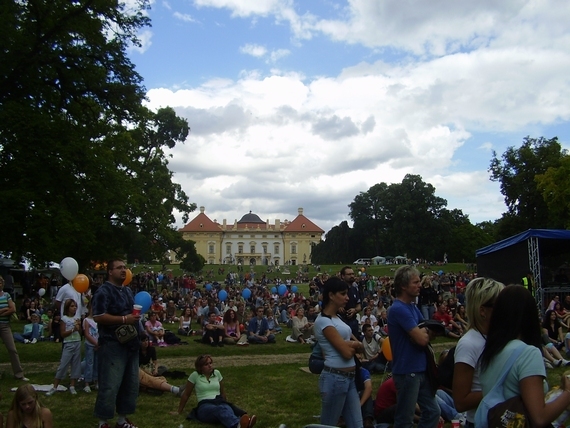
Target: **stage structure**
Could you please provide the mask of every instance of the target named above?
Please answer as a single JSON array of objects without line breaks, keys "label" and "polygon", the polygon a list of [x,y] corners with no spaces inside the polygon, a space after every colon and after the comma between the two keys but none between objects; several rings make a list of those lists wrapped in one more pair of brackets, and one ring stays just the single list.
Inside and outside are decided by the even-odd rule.
[{"label": "stage structure", "polygon": [[535,297],[541,311],[554,294],[559,295],[561,300],[570,292],[570,230],[534,229],[529,230],[487,246],[476,251],[478,276],[490,277],[506,284],[522,284],[524,278],[529,272],[534,279]]}]

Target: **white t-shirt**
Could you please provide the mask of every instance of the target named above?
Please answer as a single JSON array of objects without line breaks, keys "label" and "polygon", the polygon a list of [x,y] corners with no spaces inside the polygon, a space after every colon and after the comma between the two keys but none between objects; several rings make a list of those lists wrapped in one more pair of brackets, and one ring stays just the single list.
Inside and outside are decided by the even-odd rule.
[{"label": "white t-shirt", "polygon": [[84,311],[83,299],[81,293],[77,292],[73,286],[69,282],[60,288],[56,296],[56,300],[61,302],[60,312],[62,316],[64,313],[64,307],[65,303],[68,299],[72,299],[76,302],[77,306],[77,310],[74,318],[80,318]]},{"label": "white t-shirt", "polygon": [[[465,334],[458,342],[455,352],[455,364],[462,363],[474,368],[473,380],[471,390],[472,392],[481,391],[481,386],[479,378],[480,367],[479,362],[479,358],[485,346],[486,340],[484,336],[478,331],[474,329],[470,329]],[[467,411],[466,414],[467,421],[474,423],[476,408]]]}]

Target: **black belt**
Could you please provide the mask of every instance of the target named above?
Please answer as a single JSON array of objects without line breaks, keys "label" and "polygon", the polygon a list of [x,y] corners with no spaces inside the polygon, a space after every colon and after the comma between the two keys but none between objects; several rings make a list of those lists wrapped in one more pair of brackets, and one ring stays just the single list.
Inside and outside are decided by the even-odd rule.
[{"label": "black belt", "polygon": [[355,375],[355,371],[348,372],[325,366],[324,365],[323,371],[329,372],[329,373],[341,375],[346,377],[353,378]]}]

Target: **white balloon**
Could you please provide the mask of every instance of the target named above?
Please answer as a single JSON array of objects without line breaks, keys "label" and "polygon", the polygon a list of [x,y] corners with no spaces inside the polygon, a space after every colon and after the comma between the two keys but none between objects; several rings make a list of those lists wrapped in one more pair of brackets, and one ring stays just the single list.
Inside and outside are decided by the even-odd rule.
[{"label": "white balloon", "polygon": [[76,260],[71,257],[65,257],[60,263],[60,272],[67,280],[71,281],[77,276],[78,272],[78,264]]},{"label": "white balloon", "polygon": [[44,288],[40,288],[38,291],[39,296],[42,297],[44,296],[46,291],[45,290]]}]

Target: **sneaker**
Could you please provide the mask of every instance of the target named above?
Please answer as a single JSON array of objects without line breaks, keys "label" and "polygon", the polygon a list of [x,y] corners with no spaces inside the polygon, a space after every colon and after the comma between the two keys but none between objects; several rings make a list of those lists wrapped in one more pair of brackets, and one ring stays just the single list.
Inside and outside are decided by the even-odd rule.
[{"label": "sneaker", "polygon": [[552,364],[548,361],[545,361],[545,366],[547,369],[551,369],[553,368]]},{"label": "sneaker", "polygon": [[211,341],[210,346],[215,347],[217,346],[216,343],[212,342]]},{"label": "sneaker", "polygon": [[568,366],[570,365],[570,361],[565,359],[562,359],[562,363],[564,366]]},{"label": "sneaker", "polygon": [[26,339],[24,339],[24,344],[29,344],[30,342],[30,340]]},{"label": "sneaker", "polygon": [[37,339],[35,338],[33,338],[30,343],[33,344],[37,343]]},{"label": "sneaker", "polygon": [[74,386],[70,386],[69,388],[69,392],[73,395],[77,395],[77,392]]},{"label": "sneaker", "polygon": [[89,385],[88,385],[84,387],[83,390],[83,391],[87,393],[91,393],[92,391]]},{"label": "sneaker", "polygon": [[57,391],[56,388],[52,387],[46,394],[46,396],[51,396]]},{"label": "sneaker", "polygon": [[115,428],[138,428],[133,424],[127,418],[123,424],[118,424],[118,422],[115,426]]},{"label": "sneaker", "polygon": [[218,342],[217,346],[220,347],[224,347],[224,346],[223,342]]},{"label": "sneaker", "polygon": [[30,379],[26,377],[22,377],[20,378],[16,378],[16,379],[21,381],[28,382],[30,381]]},{"label": "sneaker", "polygon": [[185,384],[181,386],[180,385],[179,390],[177,396],[180,397],[181,397],[186,387],[186,384]]},{"label": "sneaker", "polygon": [[563,361],[561,358],[559,361],[558,359],[555,363],[556,367],[560,367],[562,365]]},{"label": "sneaker", "polygon": [[252,428],[256,423],[257,422],[257,418],[256,415],[252,415],[250,418],[249,425],[248,423],[248,428]]},{"label": "sneaker", "polygon": [[160,342],[159,345],[159,347],[165,347],[168,345],[164,342]]}]

